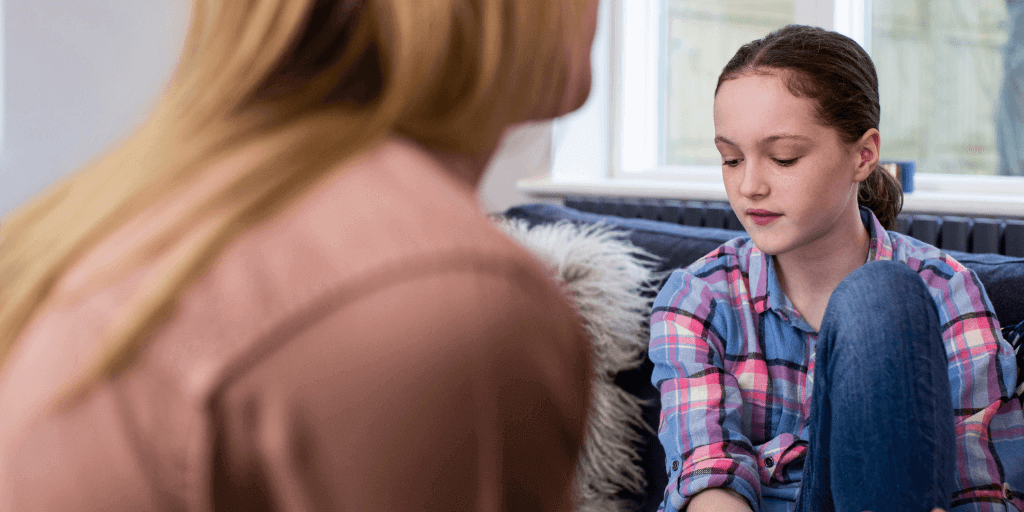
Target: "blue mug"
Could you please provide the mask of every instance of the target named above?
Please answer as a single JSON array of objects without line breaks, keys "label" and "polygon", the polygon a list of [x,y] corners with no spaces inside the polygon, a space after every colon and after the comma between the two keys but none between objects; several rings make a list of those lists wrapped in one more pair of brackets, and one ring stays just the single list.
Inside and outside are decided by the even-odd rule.
[{"label": "blue mug", "polygon": [[885,171],[890,173],[900,184],[904,193],[909,193],[914,191],[914,178],[916,166],[914,161],[889,160],[879,162],[879,166]]}]

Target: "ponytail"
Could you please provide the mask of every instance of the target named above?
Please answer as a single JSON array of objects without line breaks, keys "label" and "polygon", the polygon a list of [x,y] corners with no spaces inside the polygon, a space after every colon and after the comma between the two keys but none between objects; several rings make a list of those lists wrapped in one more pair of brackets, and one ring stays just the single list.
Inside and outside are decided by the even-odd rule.
[{"label": "ponytail", "polygon": [[903,191],[901,185],[894,177],[879,166],[876,166],[865,180],[860,183],[858,190],[858,204],[872,210],[882,225],[887,230],[893,230],[896,225],[896,219],[903,206]]}]

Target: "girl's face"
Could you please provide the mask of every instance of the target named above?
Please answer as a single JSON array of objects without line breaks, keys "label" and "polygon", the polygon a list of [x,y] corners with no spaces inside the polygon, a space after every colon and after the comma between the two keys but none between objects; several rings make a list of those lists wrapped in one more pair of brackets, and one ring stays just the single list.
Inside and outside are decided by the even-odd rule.
[{"label": "girl's face", "polygon": [[747,74],[722,83],[714,102],[715,143],[722,157],[724,183],[732,208],[757,247],[765,253],[778,256],[791,251],[821,249],[826,253],[854,242],[861,222],[857,205],[857,189],[859,181],[865,180],[878,159],[878,131],[870,129],[862,141],[851,146],[844,143],[835,129],[821,125],[814,115],[815,101],[792,95],[777,74]]}]

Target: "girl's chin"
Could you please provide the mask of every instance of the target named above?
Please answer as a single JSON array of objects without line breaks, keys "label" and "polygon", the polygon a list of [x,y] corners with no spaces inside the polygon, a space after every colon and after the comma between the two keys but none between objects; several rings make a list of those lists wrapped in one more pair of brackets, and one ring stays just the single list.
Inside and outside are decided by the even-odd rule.
[{"label": "girl's chin", "polygon": [[751,239],[755,246],[762,252],[771,256],[776,256],[782,253],[787,252],[790,248],[786,242],[771,237],[752,235]]}]

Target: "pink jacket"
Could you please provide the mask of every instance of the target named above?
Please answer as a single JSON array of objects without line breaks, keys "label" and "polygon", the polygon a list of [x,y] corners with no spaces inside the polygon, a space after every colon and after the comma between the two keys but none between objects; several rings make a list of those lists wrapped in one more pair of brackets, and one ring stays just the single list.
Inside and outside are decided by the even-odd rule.
[{"label": "pink jacket", "polygon": [[[491,226],[479,212],[471,186],[454,178],[411,143],[394,141],[345,165],[291,206],[237,239],[184,295],[175,316],[154,335],[126,372],[96,388],[82,403],[63,413],[44,409],[95,354],[97,342],[141,281],[162,268],[154,262],[79,301],[54,301],[24,331],[0,376],[0,511],[134,510],[268,510],[433,511],[570,510],[569,488],[583,431],[588,385],[588,346],[573,312],[532,258]],[[106,265],[152,223],[170,217],[196,190],[180,193],[151,217],[141,217],[106,240],[75,267],[56,294]],[[222,163],[210,176],[227,176],[250,156]]]}]

